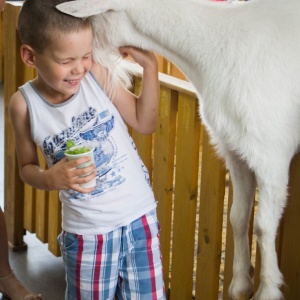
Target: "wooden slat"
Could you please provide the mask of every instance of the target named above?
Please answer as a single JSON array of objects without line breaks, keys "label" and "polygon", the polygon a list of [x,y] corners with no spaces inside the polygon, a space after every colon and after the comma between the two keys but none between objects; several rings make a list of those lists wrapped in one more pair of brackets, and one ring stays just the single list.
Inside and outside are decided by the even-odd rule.
[{"label": "wooden slat", "polygon": [[[196,91],[193,85],[189,82],[163,73],[159,73],[159,79],[161,88],[162,87],[166,87],[171,89],[191,96],[196,97]],[[142,68],[138,64],[130,62],[131,61],[123,61],[122,63],[125,67],[129,69],[131,73],[135,74],[136,76],[141,77],[142,72]]]},{"label": "wooden slat", "polygon": [[30,186],[26,184],[24,186],[24,229],[28,230],[29,232],[34,233],[35,231],[35,222],[36,202],[36,190],[34,189]]},{"label": "wooden slat", "polygon": [[174,158],[176,129],[177,93],[173,92],[169,89],[162,87],[160,91],[160,98],[157,130],[155,131],[154,150],[153,185],[153,189],[155,197],[158,202],[157,213],[161,228],[161,233],[160,237],[163,262],[164,278],[166,290],[167,292],[169,289],[170,253],[171,229],[172,209],[172,202],[174,186],[174,182],[173,178],[174,174]]},{"label": "wooden slat", "polygon": [[199,147],[200,123],[197,114],[197,106],[193,97],[179,93],[178,102],[178,122],[176,146],[176,165],[175,186],[173,240],[172,248],[171,283],[171,290],[170,299],[192,299],[193,279],[194,246],[195,232],[195,222],[197,198],[198,163],[199,157]]},{"label": "wooden slat", "polygon": [[19,177],[18,164],[15,151],[14,133],[9,116],[8,108],[10,99],[13,94],[17,89],[20,84],[18,73],[24,69],[24,64],[20,65],[18,60],[16,58],[19,52],[16,26],[17,18],[19,13],[20,7],[8,4],[5,7],[3,32],[4,36],[4,75],[5,121],[5,185],[4,189],[5,205],[5,213],[7,225],[8,239],[14,250],[22,249],[26,246],[23,241],[23,206],[24,192],[23,183]]},{"label": "wooden slat", "polygon": [[186,78],[183,74],[178,68],[178,67],[171,62],[165,58],[159,55],[157,55],[158,57],[159,67],[159,71],[165,74],[184,80],[186,80]]},{"label": "wooden slat", "polygon": [[0,16],[0,82],[3,82],[4,78],[4,66],[3,47],[3,14],[1,11]]},{"label": "wooden slat", "polygon": [[48,225],[49,223],[48,230],[48,250],[56,256],[60,256],[61,254],[57,239],[58,234],[61,232],[61,203],[59,199],[59,192],[57,191],[53,191],[49,192],[49,220]]},{"label": "wooden slat", "polygon": [[137,149],[139,154],[147,169],[149,173],[150,179],[152,178],[152,136],[150,135],[143,135],[137,134],[133,129],[132,133],[132,137]]},{"label": "wooden slat", "polygon": [[281,268],[287,287],[283,289],[285,298],[289,300],[300,299],[300,228],[300,154],[297,154],[292,161],[290,171],[290,175],[289,194],[287,207],[284,216],[284,221],[281,256]]},{"label": "wooden slat", "polygon": [[223,161],[218,159],[212,147],[209,143],[209,139],[206,132],[203,136],[203,151],[201,177],[200,200],[199,233],[198,241],[199,245],[197,261],[196,299],[219,299],[217,298],[219,287],[219,274],[221,258],[223,209],[225,189],[225,176],[226,174]]},{"label": "wooden slat", "polygon": [[[41,241],[45,243],[48,242],[48,210],[49,195],[48,191],[40,190],[36,189],[36,216],[35,214],[36,220],[36,235]],[[39,149],[38,153],[40,165],[42,169],[46,169],[47,167],[46,162],[43,157],[43,155]]]},{"label": "wooden slat", "polygon": [[40,190],[36,190],[36,200],[37,198],[36,205],[36,212],[35,217],[36,221],[36,235],[43,243],[47,243],[48,241],[48,192]]}]

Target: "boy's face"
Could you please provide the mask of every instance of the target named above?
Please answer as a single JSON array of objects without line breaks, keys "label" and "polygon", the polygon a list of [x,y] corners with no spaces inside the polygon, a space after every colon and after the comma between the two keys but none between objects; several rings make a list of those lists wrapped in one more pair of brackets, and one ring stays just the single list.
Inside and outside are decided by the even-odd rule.
[{"label": "boy's face", "polygon": [[53,42],[40,54],[35,53],[35,66],[38,72],[38,77],[35,83],[39,91],[45,96],[56,102],[63,101],[70,98],[75,93],[78,91],[81,81],[92,66],[92,30],[89,28],[75,32],[67,33],[53,33]]}]

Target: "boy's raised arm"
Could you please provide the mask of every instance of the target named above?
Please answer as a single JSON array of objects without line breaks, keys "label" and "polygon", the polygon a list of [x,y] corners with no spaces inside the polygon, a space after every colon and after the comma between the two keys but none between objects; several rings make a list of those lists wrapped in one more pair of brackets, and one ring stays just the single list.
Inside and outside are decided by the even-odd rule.
[{"label": "boy's raised arm", "polygon": [[133,129],[142,134],[150,134],[154,132],[156,128],[157,117],[158,113],[159,93],[158,66],[157,58],[154,53],[130,47],[120,47],[120,53],[124,56],[130,55],[135,61],[143,67],[142,89],[140,95],[137,97],[128,91],[122,88],[119,88],[113,101],[123,118]]}]

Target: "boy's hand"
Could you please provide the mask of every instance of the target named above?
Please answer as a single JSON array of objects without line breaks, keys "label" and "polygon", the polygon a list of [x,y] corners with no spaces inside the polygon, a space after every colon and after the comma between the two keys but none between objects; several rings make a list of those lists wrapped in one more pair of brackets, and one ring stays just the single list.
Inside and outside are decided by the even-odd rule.
[{"label": "boy's hand", "polygon": [[154,66],[158,69],[158,63],[156,55],[153,52],[147,51],[133,47],[125,46],[127,47],[121,47],[120,46],[119,51],[123,58],[132,57],[132,59],[144,68],[147,67]]},{"label": "boy's hand", "polygon": [[[51,189],[56,190],[64,190],[71,189],[81,193],[89,193],[93,191],[95,187],[89,188],[84,188],[80,186],[80,184],[88,182],[92,180],[96,176],[95,163],[89,166],[84,168],[75,168],[80,164],[90,161],[90,157],[83,157],[70,161],[66,158],[64,158],[50,168],[46,171],[49,178],[49,182],[51,182]],[[84,177],[79,177],[83,175],[87,175]]]}]

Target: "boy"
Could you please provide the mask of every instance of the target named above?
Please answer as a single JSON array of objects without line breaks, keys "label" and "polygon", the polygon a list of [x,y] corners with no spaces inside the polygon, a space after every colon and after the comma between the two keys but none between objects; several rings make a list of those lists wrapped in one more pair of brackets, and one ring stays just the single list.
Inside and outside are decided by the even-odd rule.
[{"label": "boy", "polygon": [[[123,120],[140,133],[149,134],[155,130],[159,95],[157,60],[154,54],[125,46],[119,50],[122,56],[130,55],[144,68],[142,90],[139,97],[135,97],[119,83],[115,84],[111,100],[107,96],[109,71],[92,60],[92,31],[89,21],[77,19],[63,14],[56,10],[55,6],[65,0],[25,0],[19,16],[18,29],[21,42],[21,57],[25,64],[37,70],[37,78],[21,87],[12,97],[10,105],[11,117],[15,133],[16,147],[21,178],[27,183],[38,189],[51,190],[60,190],[60,199],[62,203],[62,231],[59,240],[66,269],[66,299],[158,299],[165,299],[158,231],[158,224],[155,210],[156,204],[145,168],[137,153]],[[95,164],[81,169],[75,167],[89,161],[87,157],[68,162],[63,153],[66,149],[66,142],[71,139],[77,145],[87,141],[93,144]],[[42,170],[39,166],[36,145],[40,148],[49,166],[48,170]],[[85,188],[79,185],[89,181],[96,176],[96,188]]]}]

